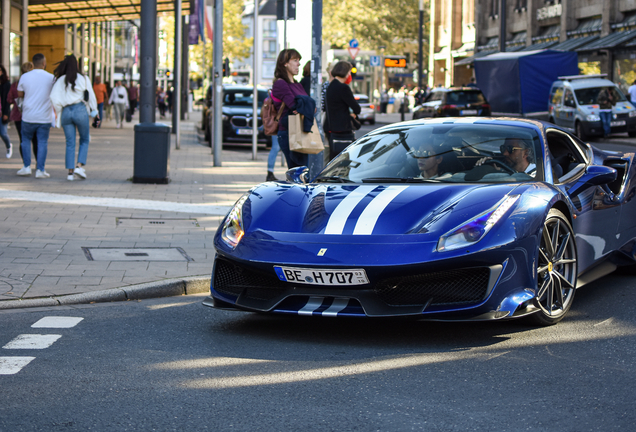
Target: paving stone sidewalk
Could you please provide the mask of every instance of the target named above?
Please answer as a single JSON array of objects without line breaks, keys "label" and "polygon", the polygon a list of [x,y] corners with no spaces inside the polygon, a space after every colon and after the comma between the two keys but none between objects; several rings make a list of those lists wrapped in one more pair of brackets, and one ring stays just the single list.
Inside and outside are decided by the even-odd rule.
[{"label": "paving stone sidewalk", "polygon": [[[51,176],[48,180],[17,176],[16,171],[22,167],[15,127],[9,130],[14,146],[13,158],[7,159],[0,152],[0,301],[76,294],[174,278],[210,275],[214,255],[213,238],[224,211],[251,187],[265,180],[268,150],[259,149],[257,160],[252,160],[250,143],[243,148],[231,147],[222,151],[222,167],[214,167],[211,149],[201,141],[195,128],[201,112],[193,112],[190,120],[182,123],[181,150],[174,150],[174,136],[169,160],[171,181],[168,185],[134,184],[130,181],[133,175],[134,122],[125,124],[123,129],[116,129],[114,122],[106,122],[101,129],[92,129],[85,180],[68,181],[64,165],[65,143],[62,129],[51,129],[46,169]],[[120,256],[101,258],[90,253],[92,248],[129,248]],[[152,261],[154,253],[166,250],[153,248],[170,248],[178,253],[164,260]],[[277,177],[285,178],[279,157],[275,172]],[[137,248],[150,248],[148,257],[137,255]],[[159,210],[147,204],[158,204]],[[219,207],[209,211],[210,205]]]}]

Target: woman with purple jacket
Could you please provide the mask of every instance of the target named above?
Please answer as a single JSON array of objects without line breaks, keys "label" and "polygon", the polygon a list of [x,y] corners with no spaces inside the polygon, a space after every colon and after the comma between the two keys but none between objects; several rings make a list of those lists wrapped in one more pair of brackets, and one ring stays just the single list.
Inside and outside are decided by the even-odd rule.
[{"label": "woman with purple jacket", "polygon": [[297,50],[293,49],[285,49],[280,52],[276,63],[274,83],[272,89],[272,97],[275,109],[278,110],[284,101],[285,107],[281,116],[279,123],[278,139],[280,147],[283,152],[289,168],[308,165],[308,155],[290,151],[288,129],[288,116],[290,112],[297,114],[294,108],[296,95],[301,95],[308,96],[301,84],[294,80],[294,76],[298,74],[300,64],[301,56]]}]

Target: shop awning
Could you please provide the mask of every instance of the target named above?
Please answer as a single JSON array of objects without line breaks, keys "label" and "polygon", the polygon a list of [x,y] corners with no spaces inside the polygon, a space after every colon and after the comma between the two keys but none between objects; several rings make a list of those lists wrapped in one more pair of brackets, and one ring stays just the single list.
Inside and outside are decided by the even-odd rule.
[{"label": "shop awning", "polygon": [[565,41],[551,47],[550,49],[554,50],[567,51],[575,50],[575,49],[596,40],[600,37],[597,35],[588,35],[590,36],[577,37],[568,39]]},{"label": "shop awning", "polygon": [[[29,27],[51,26],[75,23],[132,20],[140,18],[141,0],[103,0],[69,1],[30,0],[28,9]],[[157,10],[158,14],[174,13],[174,0],[157,0]],[[190,0],[184,0],[182,4],[183,15],[190,15]]]},{"label": "shop awning", "polygon": [[480,51],[473,55],[474,56],[467,57],[454,63],[455,66],[462,65],[468,65],[472,64],[475,58],[480,58],[493,53],[497,52],[497,50],[483,50],[485,51]]},{"label": "shop awning", "polygon": [[591,51],[595,50],[613,48],[623,43],[630,41],[636,37],[636,30],[631,30],[627,31],[615,32],[576,49],[576,51]]},{"label": "shop awning", "polygon": [[541,42],[535,43],[527,47],[523,47],[525,48],[520,51],[532,51],[546,49],[551,48],[559,43],[558,41],[543,41],[545,42]]}]

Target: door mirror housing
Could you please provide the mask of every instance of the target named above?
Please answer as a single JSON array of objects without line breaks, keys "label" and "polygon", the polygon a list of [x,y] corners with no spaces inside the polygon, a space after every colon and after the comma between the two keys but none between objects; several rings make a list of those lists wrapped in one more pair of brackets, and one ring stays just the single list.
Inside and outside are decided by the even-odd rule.
[{"label": "door mirror housing", "polygon": [[568,191],[569,196],[574,196],[592,187],[607,184],[613,182],[617,177],[617,170],[611,167],[599,165],[591,165],[586,167],[585,172]]},{"label": "door mirror housing", "polygon": [[309,168],[305,166],[301,166],[290,169],[286,172],[286,179],[292,183],[301,184],[307,184],[309,181]]}]

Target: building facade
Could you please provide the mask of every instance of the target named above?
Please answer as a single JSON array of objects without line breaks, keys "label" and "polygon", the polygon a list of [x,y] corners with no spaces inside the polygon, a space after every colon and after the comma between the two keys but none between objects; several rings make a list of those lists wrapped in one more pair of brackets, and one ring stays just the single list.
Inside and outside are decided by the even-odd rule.
[{"label": "building facade", "polygon": [[475,45],[475,0],[430,0],[429,53],[429,64],[428,85],[432,87],[440,85],[444,87],[457,86],[468,84],[473,75],[473,71],[470,65],[462,61],[473,56]]},{"label": "building facade", "polygon": [[[608,78],[622,86],[631,85],[636,77],[636,0],[509,0],[505,2],[505,10],[501,10],[501,0],[475,0],[476,49],[473,57],[480,57],[500,50],[500,39],[504,42],[506,51],[526,51],[540,49],[550,49],[577,52],[579,61],[579,68],[582,74],[601,73],[607,74]],[[501,19],[503,15],[505,19],[503,31]],[[470,65],[470,58],[465,64]]]}]

